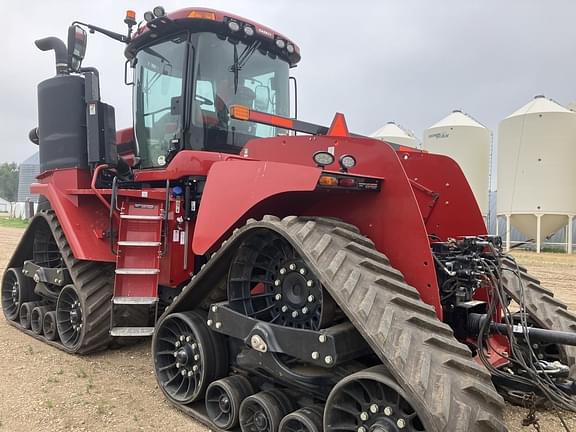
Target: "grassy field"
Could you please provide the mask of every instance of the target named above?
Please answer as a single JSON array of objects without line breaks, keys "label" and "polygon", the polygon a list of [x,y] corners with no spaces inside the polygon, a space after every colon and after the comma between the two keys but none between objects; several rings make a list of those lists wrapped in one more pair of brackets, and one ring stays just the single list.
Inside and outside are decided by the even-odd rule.
[{"label": "grassy field", "polygon": [[0,213],[0,227],[22,228],[24,228],[28,225],[28,221],[19,219],[11,218],[9,218],[7,214],[3,213]]}]

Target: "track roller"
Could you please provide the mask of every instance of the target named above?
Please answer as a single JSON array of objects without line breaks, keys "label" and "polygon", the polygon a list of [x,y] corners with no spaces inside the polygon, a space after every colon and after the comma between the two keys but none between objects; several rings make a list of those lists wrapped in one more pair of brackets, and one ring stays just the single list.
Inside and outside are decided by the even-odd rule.
[{"label": "track roller", "polygon": [[153,339],[152,347],[156,377],[160,388],[169,399],[178,403],[187,404],[203,398],[207,387],[212,382],[226,375],[228,368],[228,359],[225,341],[222,336],[213,332],[207,327],[205,318],[199,313],[195,312],[174,313],[166,316],[158,323]]},{"label": "track roller", "polygon": [[27,302],[21,304],[19,316],[20,320],[20,324],[23,328],[27,329],[31,329],[31,325],[32,313],[33,309],[41,305],[41,302]]},{"label": "track roller", "polygon": [[279,427],[279,432],[323,432],[323,427],[322,421],[323,413],[321,407],[304,407],[285,416],[282,420]]},{"label": "track roller", "polygon": [[19,319],[20,308],[21,304],[32,300],[36,299],[36,295],[34,293],[34,283],[32,279],[22,275],[22,268],[9,268],[6,271],[2,280],[1,297],[2,307],[5,317],[9,320],[14,321]]},{"label": "track roller", "polygon": [[38,306],[33,309],[31,313],[30,324],[31,322],[31,328],[34,333],[40,335],[43,331],[43,320],[46,313],[50,311],[54,310],[54,308],[50,306],[44,305],[46,306]]},{"label": "track roller", "polygon": [[58,334],[56,320],[56,311],[50,311],[45,314],[43,321],[43,329],[44,337],[48,340],[53,341],[57,340],[59,336]]},{"label": "track roller", "polygon": [[242,432],[278,432],[280,423],[283,417],[293,410],[294,406],[286,394],[278,390],[272,390],[258,393],[247,398],[241,403],[239,418]]},{"label": "track roller", "polygon": [[394,381],[388,374],[384,366],[378,366],[350,375],[342,380],[334,387],[329,396],[325,406],[324,431],[377,432],[409,432],[426,430],[407,395]]},{"label": "track roller", "polygon": [[254,393],[253,387],[249,380],[243,376],[239,375],[235,375],[221,379],[210,384],[207,389],[206,394],[206,411],[211,421],[219,428],[225,430],[230,430],[238,425],[240,406],[242,401]]}]

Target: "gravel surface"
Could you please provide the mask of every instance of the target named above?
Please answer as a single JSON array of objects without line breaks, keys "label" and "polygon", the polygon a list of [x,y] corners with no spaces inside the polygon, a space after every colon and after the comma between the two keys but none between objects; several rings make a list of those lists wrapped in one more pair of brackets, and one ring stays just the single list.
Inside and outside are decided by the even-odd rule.
[{"label": "gravel surface", "polygon": [[[210,430],[179,412],[167,403],[157,386],[152,369],[149,341],[133,346],[84,357],[69,355],[26,336],[8,324],[0,316],[0,431],[176,431],[197,432]],[[542,280],[544,286],[554,290],[558,297],[569,304],[572,310],[576,310],[576,296],[574,283],[576,279],[576,255],[550,254],[537,255],[532,253],[516,252],[518,261],[529,268],[531,272]],[[0,228],[0,272],[2,272],[22,232],[18,229]],[[511,432],[535,430],[520,424],[527,411],[519,407],[507,406],[506,420]],[[564,431],[555,412],[538,413],[541,431]],[[569,413],[561,413],[570,429],[576,431],[576,415]]]}]

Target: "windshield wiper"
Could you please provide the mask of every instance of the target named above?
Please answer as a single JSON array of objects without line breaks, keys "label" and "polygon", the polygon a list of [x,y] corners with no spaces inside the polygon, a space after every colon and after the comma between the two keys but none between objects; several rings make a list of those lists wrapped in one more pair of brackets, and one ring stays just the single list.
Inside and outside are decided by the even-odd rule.
[{"label": "windshield wiper", "polygon": [[239,56],[238,53],[237,44],[234,44],[234,64],[230,67],[230,71],[234,73],[234,92],[236,95],[238,87],[239,71],[245,66],[247,62],[254,53],[261,43],[258,41],[254,41],[244,49]]}]

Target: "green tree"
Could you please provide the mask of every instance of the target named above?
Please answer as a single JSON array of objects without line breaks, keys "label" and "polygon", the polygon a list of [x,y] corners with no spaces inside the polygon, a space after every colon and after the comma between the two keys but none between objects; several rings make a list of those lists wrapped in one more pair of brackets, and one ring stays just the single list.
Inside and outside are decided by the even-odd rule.
[{"label": "green tree", "polygon": [[18,184],[19,178],[18,165],[15,163],[2,163],[0,166],[0,197],[6,200],[11,202],[16,201],[17,197]]}]

